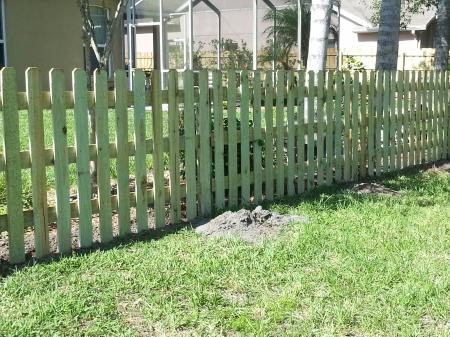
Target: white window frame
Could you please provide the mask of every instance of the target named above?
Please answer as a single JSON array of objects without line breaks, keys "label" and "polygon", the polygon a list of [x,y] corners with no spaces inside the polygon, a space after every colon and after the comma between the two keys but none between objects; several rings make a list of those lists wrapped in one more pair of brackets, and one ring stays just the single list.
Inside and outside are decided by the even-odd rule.
[{"label": "white window frame", "polygon": [[1,11],[2,19],[2,24],[0,28],[2,31],[3,39],[0,39],[1,48],[3,49],[4,61],[4,66],[6,67],[8,64],[7,54],[6,37],[6,26],[5,19],[6,21],[5,8],[5,4],[4,0],[0,0]]}]

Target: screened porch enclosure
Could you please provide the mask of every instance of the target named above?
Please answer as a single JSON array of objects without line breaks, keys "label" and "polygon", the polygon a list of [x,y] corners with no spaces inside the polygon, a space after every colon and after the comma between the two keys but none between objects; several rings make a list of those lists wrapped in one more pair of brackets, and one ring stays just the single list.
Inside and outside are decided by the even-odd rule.
[{"label": "screened porch enclosure", "polygon": [[[163,73],[167,73],[169,69],[186,70],[199,70],[198,52],[203,45],[208,59],[208,68],[223,69],[223,59],[227,54],[222,49],[225,44],[218,41],[242,43],[239,47],[244,49],[249,55],[249,60],[246,64],[247,69],[256,69],[261,68],[258,52],[267,47],[269,42],[265,37],[265,31],[270,26],[276,26],[276,10],[286,5],[285,0],[242,0],[238,1],[222,0],[130,0],[125,23],[125,56],[127,68],[132,75],[135,69],[160,69]],[[273,22],[268,22],[263,18],[270,10],[275,13]],[[263,68],[275,69],[275,64],[269,64]],[[131,86],[133,76],[129,76]],[[274,40],[270,43],[275,45]]]}]

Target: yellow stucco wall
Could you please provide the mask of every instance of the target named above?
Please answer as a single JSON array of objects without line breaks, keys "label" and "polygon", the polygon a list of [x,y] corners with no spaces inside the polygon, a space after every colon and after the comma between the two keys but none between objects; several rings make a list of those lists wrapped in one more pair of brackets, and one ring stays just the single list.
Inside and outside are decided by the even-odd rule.
[{"label": "yellow stucco wall", "polygon": [[[24,90],[25,84],[24,71],[31,66],[40,68],[41,72],[43,88],[48,90],[48,73],[51,68],[60,68],[64,70],[66,77],[67,89],[71,89],[71,71],[77,67],[84,67],[84,58],[81,37],[81,20],[76,0],[5,0],[5,7],[6,35],[8,66],[16,68],[18,76],[18,85],[20,90]],[[113,60],[114,68],[123,68],[122,46],[124,40],[118,35],[114,43]],[[110,0],[105,2],[108,7],[115,8],[114,4],[116,0]],[[103,2],[99,0],[99,5]]]}]

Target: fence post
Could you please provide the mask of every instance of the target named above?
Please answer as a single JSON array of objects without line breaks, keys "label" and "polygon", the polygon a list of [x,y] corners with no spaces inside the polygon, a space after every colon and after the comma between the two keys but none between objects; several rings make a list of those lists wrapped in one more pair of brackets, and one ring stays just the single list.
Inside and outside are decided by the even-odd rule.
[{"label": "fence post", "polygon": [[241,102],[241,170],[241,189],[242,203],[247,205],[250,201],[250,150],[249,127],[249,116],[250,112],[249,107],[250,98],[249,91],[249,75],[247,71],[241,71],[241,91],[242,95]]},{"label": "fence post", "polygon": [[22,183],[20,153],[19,122],[17,96],[16,73],[14,69],[10,68],[5,68],[0,72],[1,80],[1,95],[3,108],[4,136],[3,145],[6,167],[6,183],[7,193],[6,197],[7,209],[8,230],[10,263],[22,263],[25,259],[24,232],[24,225],[22,199]]},{"label": "fence post", "polygon": [[229,200],[229,207],[233,207],[238,205],[238,189],[237,166],[237,132],[236,109],[236,74],[235,70],[229,70],[227,74],[228,81],[227,96],[228,124],[228,178]]},{"label": "fence post", "polygon": [[284,121],[285,117],[284,110],[285,73],[284,70],[278,70],[276,78],[276,144],[276,194],[278,199],[284,196]]},{"label": "fence post", "polygon": [[254,137],[253,141],[254,163],[254,194],[255,202],[258,203],[262,201],[262,149],[261,114],[261,75],[260,71],[254,71],[253,86],[254,93],[253,108]]},{"label": "fence post", "polygon": [[269,201],[273,199],[274,188],[273,187],[273,80],[271,71],[266,71],[265,76],[265,122],[266,122],[265,139],[265,199]]}]

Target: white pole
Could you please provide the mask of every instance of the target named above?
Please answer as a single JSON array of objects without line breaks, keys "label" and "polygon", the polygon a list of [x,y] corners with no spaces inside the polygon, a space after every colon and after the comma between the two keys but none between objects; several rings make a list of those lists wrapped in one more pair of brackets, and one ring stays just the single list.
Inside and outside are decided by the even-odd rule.
[{"label": "white pole", "polygon": [[189,30],[188,28],[189,38],[189,60],[188,69],[193,70],[193,42],[194,44],[193,37],[193,7],[192,0],[188,0],[188,24]]},{"label": "white pole", "polygon": [[253,70],[257,70],[258,66],[257,54],[258,50],[258,0],[253,0],[253,51]]},{"label": "white pole", "polygon": [[131,0],[127,12],[127,37],[128,59],[128,73],[129,87],[132,91],[133,83],[134,60],[134,56],[135,50],[134,52],[133,35],[133,24],[135,20],[135,3],[134,5],[135,0]]},{"label": "white pole", "polygon": [[302,35],[302,16],[303,10],[301,2],[301,0],[297,0],[298,12],[298,42],[297,40],[298,48],[298,69],[301,70],[302,64],[302,53],[301,49]]},{"label": "white pole", "polygon": [[222,52],[221,48],[222,30],[221,18],[221,14],[219,12],[218,17],[218,37],[217,56],[217,67],[220,71],[221,67],[221,52]]}]

